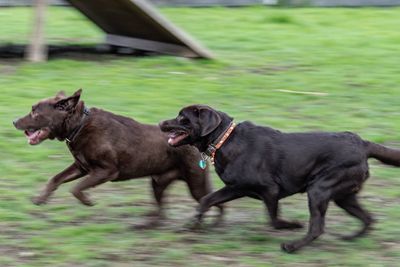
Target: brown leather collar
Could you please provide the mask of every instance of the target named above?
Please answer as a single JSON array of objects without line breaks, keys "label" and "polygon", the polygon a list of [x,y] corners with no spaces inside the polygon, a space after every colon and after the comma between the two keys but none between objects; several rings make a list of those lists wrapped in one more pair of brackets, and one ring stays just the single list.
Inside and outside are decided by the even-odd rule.
[{"label": "brown leather collar", "polygon": [[212,164],[214,164],[214,160],[216,151],[222,146],[229,137],[233,131],[236,126],[236,124],[232,121],[226,130],[212,143],[207,147],[206,151],[202,153],[204,158],[209,158]]}]

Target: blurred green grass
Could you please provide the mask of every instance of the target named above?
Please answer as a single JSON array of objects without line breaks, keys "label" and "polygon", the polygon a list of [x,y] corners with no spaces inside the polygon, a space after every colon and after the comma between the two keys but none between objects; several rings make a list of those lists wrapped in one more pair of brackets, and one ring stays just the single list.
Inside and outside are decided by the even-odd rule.
[{"label": "blurred green grass", "polygon": [[[116,184],[107,184],[90,191],[98,204],[92,208],[82,207],[68,192],[69,185],[62,186],[47,206],[34,207],[29,200],[49,177],[61,170],[72,161],[65,144],[47,141],[36,147],[29,147],[23,135],[12,127],[11,120],[28,112],[34,102],[63,90],[70,93],[79,88],[84,88],[83,98],[88,106],[97,106],[150,124],[174,116],[182,106],[194,103],[205,103],[225,111],[240,121],[247,119],[285,131],[325,130],[330,131],[353,130],[368,140],[397,146],[399,141],[400,37],[398,29],[400,8],[382,9],[369,8],[355,9],[278,9],[261,7],[221,8],[162,8],[163,13],[206,45],[217,57],[215,61],[183,59],[165,56],[137,58],[132,57],[64,58],[40,64],[33,64],[15,60],[0,60],[0,170],[0,266],[220,266],[224,264],[234,266],[395,266],[400,259],[399,200],[400,170],[383,167],[372,162],[372,175],[362,194],[362,202],[378,217],[376,228],[369,237],[352,242],[343,242],[327,234],[297,255],[287,255],[280,252],[279,243],[304,235],[305,230],[292,233],[288,231],[277,232],[267,226],[262,203],[244,198],[229,204],[226,227],[206,234],[174,233],[193,213],[195,205],[182,184],[176,184],[169,193],[169,218],[162,230],[134,231],[128,229],[129,225],[144,220],[143,213],[153,208],[148,180],[142,179]],[[102,33],[76,11],[66,8],[49,8],[47,32],[49,43],[96,43],[102,41]],[[24,43],[28,37],[31,13],[27,8],[0,9],[0,43]],[[327,233],[355,230],[360,225],[332,205],[327,220]],[[308,214],[305,197],[300,195],[283,200],[282,211],[284,217],[307,222]],[[213,179],[216,189],[222,185],[215,174]]]}]

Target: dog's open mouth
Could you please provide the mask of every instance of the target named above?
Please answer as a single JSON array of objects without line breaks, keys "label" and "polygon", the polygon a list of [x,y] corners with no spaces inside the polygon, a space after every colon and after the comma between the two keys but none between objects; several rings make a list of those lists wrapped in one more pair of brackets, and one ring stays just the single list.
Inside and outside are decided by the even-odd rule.
[{"label": "dog's open mouth", "polygon": [[189,134],[183,131],[173,131],[175,132],[170,132],[168,135],[169,139],[168,140],[168,144],[172,146],[174,146],[176,145],[188,136]]},{"label": "dog's open mouth", "polygon": [[34,129],[30,128],[30,129],[25,130],[25,134],[28,139],[28,143],[31,145],[36,145],[40,143],[47,138],[49,134],[49,130],[46,128],[38,129]]}]

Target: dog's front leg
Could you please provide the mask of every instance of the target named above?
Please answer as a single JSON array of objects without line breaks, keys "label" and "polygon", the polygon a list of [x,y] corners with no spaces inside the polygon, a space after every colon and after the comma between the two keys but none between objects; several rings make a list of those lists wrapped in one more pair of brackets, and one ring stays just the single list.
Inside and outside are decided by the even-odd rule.
[{"label": "dog's front leg", "polygon": [[94,169],[96,170],[90,172],[89,175],[82,180],[73,188],[72,187],[71,193],[83,204],[89,206],[93,206],[94,204],[83,191],[87,190],[88,189],[112,180],[118,177],[118,172],[113,170],[105,169]]},{"label": "dog's front leg", "polygon": [[272,188],[270,187],[262,191],[261,197],[265,204],[267,208],[271,221],[271,225],[276,229],[296,229],[304,227],[300,223],[296,222],[290,222],[279,218],[278,195],[279,189],[277,188]]},{"label": "dog's front leg", "polygon": [[191,228],[196,228],[200,226],[201,225],[204,213],[209,210],[212,206],[214,206],[239,198],[243,197],[245,195],[242,191],[237,189],[237,188],[230,186],[226,186],[214,192],[207,195],[200,200],[200,204],[197,210],[197,214],[195,215],[194,222],[194,226]]},{"label": "dog's front leg", "polygon": [[60,173],[55,176],[48,181],[45,187],[40,195],[32,199],[32,202],[37,205],[45,204],[51,195],[61,184],[72,181],[81,177],[85,175],[87,173],[80,169],[76,163],[74,163]]}]

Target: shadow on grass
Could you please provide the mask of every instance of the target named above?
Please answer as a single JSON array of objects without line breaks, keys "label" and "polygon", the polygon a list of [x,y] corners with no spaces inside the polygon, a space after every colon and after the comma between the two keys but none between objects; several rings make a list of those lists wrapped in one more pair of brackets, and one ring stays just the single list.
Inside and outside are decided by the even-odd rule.
[{"label": "shadow on grass", "polygon": [[[109,59],[108,55],[109,56],[127,57],[128,56],[140,57],[160,55],[158,53],[150,52],[123,47],[113,46],[105,44],[100,44],[98,45],[48,45],[48,55],[49,59],[57,59],[62,58],[86,61],[100,61]],[[0,58],[5,59],[23,59],[25,53],[26,45],[22,44],[4,44],[0,46]]]}]

